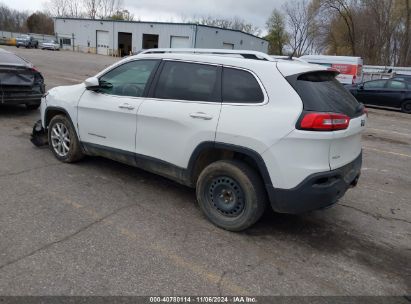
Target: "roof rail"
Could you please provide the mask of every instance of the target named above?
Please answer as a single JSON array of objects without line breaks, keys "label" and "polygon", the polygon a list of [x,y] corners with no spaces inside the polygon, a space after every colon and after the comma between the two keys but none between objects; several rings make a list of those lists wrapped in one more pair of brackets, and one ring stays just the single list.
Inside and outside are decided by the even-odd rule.
[{"label": "roof rail", "polygon": [[145,50],[138,54],[149,54],[172,53],[183,53],[200,54],[223,55],[237,55],[241,56],[246,59],[264,60],[269,61],[275,61],[275,59],[264,53],[255,51],[241,50],[214,49],[208,49],[186,48],[159,48],[155,49],[151,49]]},{"label": "roof rail", "polygon": [[283,55],[270,55],[270,57],[271,57],[275,60],[280,60],[297,61],[303,63],[308,63],[308,62],[300,58],[287,56]]}]

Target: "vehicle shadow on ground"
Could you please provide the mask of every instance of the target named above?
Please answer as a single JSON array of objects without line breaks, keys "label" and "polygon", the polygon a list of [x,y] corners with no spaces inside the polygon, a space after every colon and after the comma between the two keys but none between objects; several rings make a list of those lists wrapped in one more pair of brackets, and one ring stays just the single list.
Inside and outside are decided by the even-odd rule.
[{"label": "vehicle shadow on ground", "polygon": [[[358,233],[349,232],[346,228],[337,225],[331,220],[327,220],[323,217],[331,216],[325,210],[302,215],[291,215],[274,213],[268,205],[267,210],[259,222],[247,230],[236,234],[262,247],[269,252],[271,247],[280,242],[294,243],[298,246],[307,247],[319,254],[341,255],[357,264],[360,264],[371,269],[376,269],[389,275],[395,274],[407,281],[406,270],[409,266],[409,251],[399,248],[393,248],[374,241]],[[119,175],[123,178],[134,180],[133,183],[138,183],[141,179],[148,186],[154,189],[161,188],[164,195],[176,195],[182,199],[183,203],[192,204],[197,208],[194,190],[154,174],[106,159],[95,157],[87,157],[81,165],[91,167],[97,170],[103,168],[112,174]]]},{"label": "vehicle shadow on ground", "polygon": [[[34,113],[39,113],[38,110],[29,110],[23,105],[16,105],[0,104],[0,117],[13,117],[20,116],[20,117],[32,115]],[[34,120],[33,123],[34,125]]]},{"label": "vehicle shadow on ground", "polygon": [[[269,255],[273,247],[281,241],[299,247],[307,248],[316,254],[338,256],[351,260],[356,264],[372,269],[377,267],[378,271],[390,276],[395,275],[404,281],[405,286],[409,285],[406,273],[410,273],[409,254],[406,249],[391,247],[375,241],[366,237],[359,232],[351,231],[329,219],[330,215],[327,211],[319,211],[303,215],[291,215],[274,213],[268,205],[267,210],[259,222],[247,230],[236,234],[239,238],[244,238],[256,244]],[[179,196],[183,204],[189,204],[198,209],[194,190],[157,175],[133,167],[100,157],[87,157],[78,165],[99,171],[103,174],[112,175],[130,181],[131,187],[136,183],[143,181],[146,186],[157,190],[158,195],[171,196]],[[169,204],[177,204],[171,208],[179,209],[181,202],[171,202]],[[311,258],[307,256],[306,260],[308,263]],[[225,235],[231,232],[221,231]],[[215,229],[211,222],[210,229]]]}]

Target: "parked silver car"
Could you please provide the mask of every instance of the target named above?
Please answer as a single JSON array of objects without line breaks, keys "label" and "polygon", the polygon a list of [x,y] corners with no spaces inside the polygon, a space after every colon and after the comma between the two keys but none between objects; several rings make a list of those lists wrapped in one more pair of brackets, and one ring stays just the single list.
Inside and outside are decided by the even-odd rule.
[{"label": "parked silver car", "polygon": [[46,50],[44,49],[55,50],[60,50],[60,46],[58,42],[54,40],[49,40],[42,43],[41,44],[41,49]]},{"label": "parked silver car", "polygon": [[21,45],[21,47],[30,48],[38,48],[39,42],[38,44],[38,40],[29,35],[21,35],[20,37],[16,38],[16,46],[18,49]]}]

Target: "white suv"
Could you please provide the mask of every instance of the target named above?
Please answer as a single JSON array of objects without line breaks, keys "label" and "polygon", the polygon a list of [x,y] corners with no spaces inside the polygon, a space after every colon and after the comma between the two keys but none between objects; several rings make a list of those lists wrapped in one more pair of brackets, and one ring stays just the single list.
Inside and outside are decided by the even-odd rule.
[{"label": "white suv", "polygon": [[197,199],[201,209],[212,223],[227,230],[238,231],[248,228],[260,218],[269,202],[276,212],[297,214],[327,207],[336,202],[350,186],[355,186],[359,178],[362,160],[361,135],[366,119],[364,107],[335,79],[337,73],[320,66],[290,60],[276,59],[259,52],[189,49],[158,49],[147,51],[120,61],[79,85],[52,88],[42,99],[40,124],[35,129],[35,136],[41,128],[47,134],[50,147],[56,157],[63,162],[76,162],[86,155],[103,156],[156,173],[196,189]]}]

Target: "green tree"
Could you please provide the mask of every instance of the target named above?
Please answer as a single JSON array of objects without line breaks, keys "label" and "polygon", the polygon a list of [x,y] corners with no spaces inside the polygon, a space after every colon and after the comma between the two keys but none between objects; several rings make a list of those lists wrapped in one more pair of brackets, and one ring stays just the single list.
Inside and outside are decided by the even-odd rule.
[{"label": "green tree", "polygon": [[267,21],[266,26],[268,31],[268,35],[264,38],[269,41],[269,53],[277,55],[283,55],[284,50],[284,46],[288,43],[288,35],[286,30],[285,21],[282,13],[278,9],[274,9],[270,17]]},{"label": "green tree", "polygon": [[134,15],[132,14],[127,10],[117,10],[114,14],[110,16],[110,19],[116,20],[120,20],[133,21],[134,19]]}]

